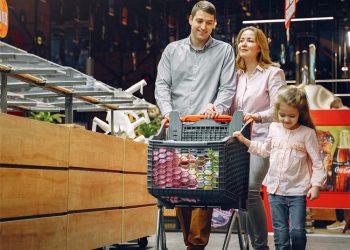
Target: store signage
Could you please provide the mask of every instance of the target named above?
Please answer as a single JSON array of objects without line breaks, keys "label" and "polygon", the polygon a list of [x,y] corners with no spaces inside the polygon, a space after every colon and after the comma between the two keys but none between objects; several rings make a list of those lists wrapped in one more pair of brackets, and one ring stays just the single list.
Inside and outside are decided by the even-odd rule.
[{"label": "store signage", "polygon": [[6,36],[8,32],[8,8],[6,0],[0,0],[0,37],[2,38],[6,37]]},{"label": "store signage", "polygon": [[294,16],[295,13],[297,0],[285,0],[285,27],[288,31],[290,24],[291,20]]},{"label": "store signage", "polygon": [[317,134],[320,146],[322,159],[327,175],[327,179],[321,191],[346,192],[350,192],[350,110],[346,109],[342,110],[334,110],[314,110],[310,111],[313,121],[316,126]]}]

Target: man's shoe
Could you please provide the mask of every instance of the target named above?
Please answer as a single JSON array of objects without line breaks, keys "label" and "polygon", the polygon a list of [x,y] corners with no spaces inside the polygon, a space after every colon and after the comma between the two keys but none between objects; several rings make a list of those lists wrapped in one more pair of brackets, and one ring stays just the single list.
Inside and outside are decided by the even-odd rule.
[{"label": "man's shoe", "polygon": [[344,221],[341,222],[337,221],[332,224],[327,226],[326,228],[329,230],[333,230],[344,229],[344,228],[346,224],[346,222]]}]

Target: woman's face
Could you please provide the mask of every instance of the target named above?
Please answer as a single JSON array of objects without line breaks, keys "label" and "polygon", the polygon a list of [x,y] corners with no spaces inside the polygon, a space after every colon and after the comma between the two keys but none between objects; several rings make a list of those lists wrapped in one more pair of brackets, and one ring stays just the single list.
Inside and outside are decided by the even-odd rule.
[{"label": "woman's face", "polygon": [[255,33],[251,30],[247,30],[243,32],[239,40],[238,47],[238,52],[240,56],[244,59],[253,58],[257,59],[257,56],[260,52],[260,48],[256,40],[256,38]]}]

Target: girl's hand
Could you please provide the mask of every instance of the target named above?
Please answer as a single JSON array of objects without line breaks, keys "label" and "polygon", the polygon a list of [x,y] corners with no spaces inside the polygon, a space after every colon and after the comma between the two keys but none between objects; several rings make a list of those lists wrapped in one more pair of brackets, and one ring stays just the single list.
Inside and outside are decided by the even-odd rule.
[{"label": "girl's hand", "polygon": [[238,140],[242,142],[244,139],[244,137],[240,131],[236,131],[233,133],[233,137],[237,138]]},{"label": "girl's hand", "polygon": [[317,199],[320,195],[320,188],[316,186],[314,186],[310,188],[307,194],[307,199],[308,197],[311,201]]},{"label": "girl's hand", "polygon": [[240,131],[235,131],[232,136],[235,138],[236,138],[241,142],[247,146],[249,149],[251,141],[244,137]]},{"label": "girl's hand", "polygon": [[250,119],[252,118],[255,122],[259,123],[262,122],[262,118],[261,118],[260,114],[256,113],[254,114],[250,113],[246,113],[245,115],[244,113],[243,121],[245,122]]}]

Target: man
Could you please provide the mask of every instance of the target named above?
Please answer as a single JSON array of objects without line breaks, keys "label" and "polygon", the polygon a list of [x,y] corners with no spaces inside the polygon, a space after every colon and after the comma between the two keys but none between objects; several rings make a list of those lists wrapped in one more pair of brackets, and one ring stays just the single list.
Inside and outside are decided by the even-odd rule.
[{"label": "man", "polygon": [[[226,43],[217,40],[211,37],[211,34],[216,25],[216,10],[214,5],[207,1],[199,1],[194,5],[189,18],[189,23],[191,27],[191,32],[188,38],[177,41],[171,43],[165,48],[158,66],[158,72],[155,84],[155,97],[158,105],[163,116],[167,116],[170,111],[175,110],[179,112],[181,116],[189,115],[204,114],[207,118],[211,118],[218,114],[226,113],[230,107],[232,98],[235,92],[234,75],[234,52],[232,46]],[[204,208],[176,208],[177,215],[183,232],[184,241],[188,250],[203,249],[207,244],[209,239],[212,213],[212,209]]]}]

